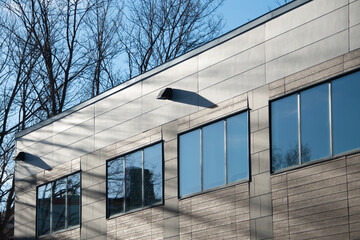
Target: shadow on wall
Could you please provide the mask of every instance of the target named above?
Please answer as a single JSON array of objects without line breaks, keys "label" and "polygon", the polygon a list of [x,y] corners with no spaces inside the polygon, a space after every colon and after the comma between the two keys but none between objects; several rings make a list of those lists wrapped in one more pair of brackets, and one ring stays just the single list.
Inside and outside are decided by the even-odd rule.
[{"label": "shadow on wall", "polygon": [[185,90],[177,89],[172,89],[172,101],[186,104],[198,106],[206,108],[214,108],[218,106],[216,104],[201,96],[198,93]]},{"label": "shadow on wall", "polygon": [[39,157],[29,153],[24,153],[24,160],[27,164],[46,170],[52,170],[52,168]]}]

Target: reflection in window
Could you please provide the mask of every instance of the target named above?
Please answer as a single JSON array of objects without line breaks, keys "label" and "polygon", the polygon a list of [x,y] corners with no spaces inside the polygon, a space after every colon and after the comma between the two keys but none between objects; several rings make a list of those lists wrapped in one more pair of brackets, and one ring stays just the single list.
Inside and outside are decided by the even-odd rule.
[{"label": "reflection in window", "polygon": [[[226,143],[227,165],[227,182],[229,183],[249,178],[249,161],[246,159],[249,159],[249,155],[248,130],[248,123],[247,114],[240,114],[235,116],[231,117],[226,120]],[[244,159],[241,161],[238,159]]]},{"label": "reflection in window", "polygon": [[224,185],[226,181],[225,178],[225,152],[224,129],[224,123],[225,122],[221,121],[207,126],[202,129],[203,137],[202,151],[203,155],[203,189],[205,190],[213,188],[219,186]]},{"label": "reflection in window", "polygon": [[300,93],[301,105],[300,103],[301,129],[301,159],[303,163],[330,156],[330,136],[329,113],[329,89],[328,84],[323,84]]},{"label": "reflection in window", "polygon": [[37,222],[38,236],[50,233],[50,216],[51,196],[51,183],[38,187],[37,196]]},{"label": "reflection in window", "polygon": [[107,206],[108,216],[125,212],[162,202],[163,194],[163,185],[162,144],[159,143],[141,150],[128,154],[107,162]]},{"label": "reflection in window", "polygon": [[55,181],[53,185],[53,190],[52,211],[52,225],[53,231],[55,231],[60,230],[65,228],[65,223],[66,193],[66,179],[61,179],[56,181]]},{"label": "reflection in window", "polygon": [[181,179],[180,190],[180,195],[183,196],[192,193],[201,191],[201,146],[200,141],[201,137],[200,133],[200,129],[192,131],[186,134],[180,135],[179,140],[179,146],[181,146],[179,150],[179,159],[180,157],[179,168],[179,178]]},{"label": "reflection in window", "polygon": [[360,148],[360,100],[360,72],[359,72],[346,76],[339,80],[333,81],[332,86],[332,114],[333,126],[332,128],[333,132],[333,150],[334,154],[338,154],[344,152]]},{"label": "reflection in window", "polygon": [[76,226],[80,224],[80,172],[72,175],[38,187],[37,192],[37,235],[39,236],[51,233],[60,230],[68,228],[72,226]]},{"label": "reflection in window", "polygon": [[124,186],[125,188],[124,179],[124,161],[121,157],[119,159],[108,161],[107,166],[107,184],[108,208],[109,214],[112,215],[116,213],[119,213],[124,212],[124,193],[125,191]]},{"label": "reflection in window", "polygon": [[271,138],[272,142],[272,163],[274,171],[291,166],[297,165],[299,161],[298,156],[298,133],[297,129],[298,123],[297,98],[297,95],[293,95],[275,102],[271,106],[272,115],[271,113],[272,134]]},{"label": "reflection in window", "polygon": [[67,227],[79,225],[80,223],[80,174],[75,174],[73,175],[68,176],[67,181],[67,196],[68,200],[67,205]]},{"label": "reflection in window", "polygon": [[151,205],[158,202],[161,202],[162,198],[163,187],[162,180],[162,144],[158,144],[144,149],[144,197],[145,205]]},{"label": "reflection in window", "polygon": [[[354,73],[318,86],[300,92],[272,102],[271,107],[271,143],[272,171],[280,170],[291,166],[303,164],[312,161],[332,156],[360,148],[360,111],[356,108],[360,103],[360,72]],[[302,147],[299,150],[299,141]]]},{"label": "reflection in window", "polygon": [[241,180],[248,179],[249,175],[249,160],[248,125],[248,113],[246,112],[237,115],[192,131],[179,136],[179,160],[180,196],[184,196],[194,193],[231,183]]}]

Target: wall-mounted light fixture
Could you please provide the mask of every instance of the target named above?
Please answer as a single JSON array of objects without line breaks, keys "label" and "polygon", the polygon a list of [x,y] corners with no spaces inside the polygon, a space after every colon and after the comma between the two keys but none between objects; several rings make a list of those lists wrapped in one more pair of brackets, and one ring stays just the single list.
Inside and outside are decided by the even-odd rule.
[{"label": "wall-mounted light fixture", "polygon": [[16,161],[24,161],[25,159],[25,152],[19,152],[15,158],[13,159]]},{"label": "wall-mounted light fixture", "polygon": [[157,96],[157,99],[165,100],[168,99],[166,100],[171,100],[172,98],[172,88],[166,88],[162,90],[161,90]]}]

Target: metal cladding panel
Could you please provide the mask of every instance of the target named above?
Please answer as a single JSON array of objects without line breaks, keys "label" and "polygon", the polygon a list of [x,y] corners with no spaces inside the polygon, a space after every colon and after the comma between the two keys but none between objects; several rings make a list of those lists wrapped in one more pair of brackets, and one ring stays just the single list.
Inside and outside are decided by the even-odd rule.
[{"label": "metal cladding panel", "polygon": [[306,4],[276,18],[266,23],[265,34],[266,41],[270,39],[293,29],[302,25],[305,23],[313,20],[331,12],[348,4],[348,0],[338,0],[334,1],[324,0],[315,0],[317,1],[312,1]]},{"label": "metal cladding panel", "polygon": [[338,33],[327,38],[312,44],[271,61],[266,63],[266,82],[269,83],[302,70],[338,56],[344,54],[348,51],[348,32],[346,29],[345,31]]},{"label": "metal cladding panel", "polygon": [[350,51],[360,48],[360,24],[359,24],[355,26],[351,28],[350,29]]},{"label": "metal cladding panel", "polygon": [[248,50],[234,56],[216,64],[199,72],[199,91],[211,86],[242,73],[259,66],[265,63],[265,44],[261,44]]},{"label": "metal cladding panel", "polygon": [[261,25],[247,32],[233,38],[215,47],[208,50],[203,53],[199,54],[198,58],[199,70],[202,70],[220,62],[237,54],[243,52],[260,44],[265,41],[265,25]]},{"label": "metal cladding panel", "polygon": [[60,119],[57,121],[53,122],[53,133],[54,135],[58,133],[66,131],[68,129],[72,128],[76,125],[82,124],[90,119],[94,118],[94,105],[90,105],[88,106]]},{"label": "metal cladding panel", "polygon": [[139,98],[135,100],[127,103],[117,108],[111,110],[95,117],[95,133],[97,133],[113,127],[129,120],[137,117],[141,115],[141,110],[142,108],[141,103],[141,99]]},{"label": "metal cladding panel", "polygon": [[200,91],[201,96],[209,101],[216,103],[229,99],[229,98],[237,96],[250,90],[261,86],[265,84],[265,64],[264,64],[257,67],[225,80],[217,84]]},{"label": "metal cladding panel", "polygon": [[94,106],[95,108],[95,117],[111,110],[117,108],[135,100],[141,97],[141,83],[139,83],[130,86],[122,90],[104,98],[99,101],[95,102]]},{"label": "metal cladding panel", "polygon": [[49,124],[35,131],[29,133],[16,139],[16,143],[17,151],[19,152],[24,150],[28,147],[38,142],[53,136],[53,128],[52,124]]},{"label": "metal cladding panel", "polygon": [[268,40],[266,43],[266,61],[270,61],[280,57],[304,47],[308,45],[326,38],[347,29],[348,25],[348,10],[347,6],[322,16],[312,21],[290,30],[287,32]]},{"label": "metal cladding panel", "polygon": [[350,27],[354,26],[358,24],[360,24],[360,1],[355,1],[349,5],[349,13],[350,13],[349,17]]},{"label": "metal cladding panel", "polygon": [[159,91],[171,84],[172,84],[180,80],[196,73],[198,70],[197,62],[198,62],[197,56],[196,56],[169,68],[150,77],[145,79],[142,83],[142,95],[145,95],[151,92],[155,91]]}]

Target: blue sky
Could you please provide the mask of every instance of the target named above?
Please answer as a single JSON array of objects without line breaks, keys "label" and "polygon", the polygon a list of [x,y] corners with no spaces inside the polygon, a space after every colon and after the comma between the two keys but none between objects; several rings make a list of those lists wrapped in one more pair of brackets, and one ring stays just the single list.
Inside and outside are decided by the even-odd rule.
[{"label": "blue sky", "polygon": [[[219,8],[218,12],[222,14],[225,21],[226,21],[226,25],[223,34],[242,25],[270,11],[280,6],[278,4],[275,0],[225,0],[224,4]],[[282,4],[285,0],[279,0]]]}]

